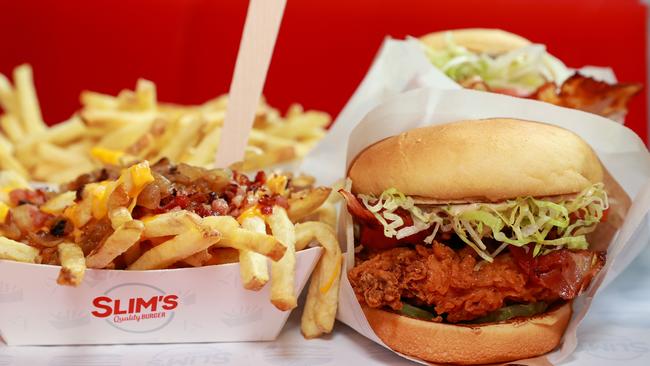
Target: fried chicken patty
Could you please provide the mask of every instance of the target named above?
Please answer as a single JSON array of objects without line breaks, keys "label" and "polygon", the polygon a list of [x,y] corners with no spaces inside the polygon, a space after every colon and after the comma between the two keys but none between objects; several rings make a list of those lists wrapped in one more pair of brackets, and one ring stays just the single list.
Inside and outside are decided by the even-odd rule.
[{"label": "fried chicken patty", "polygon": [[[604,262],[604,257],[594,264],[594,252],[559,250],[551,259],[555,266],[544,269],[544,274],[553,274],[553,283],[539,279],[539,271],[532,273],[525,270],[531,268],[529,263],[508,253],[504,253],[496,257],[493,263],[479,262],[475,251],[467,247],[456,251],[445,245],[434,241],[432,246],[399,247],[372,254],[366,261],[357,256],[357,264],[348,274],[352,286],[360,302],[374,308],[388,307],[394,310],[401,310],[403,301],[418,306],[432,307],[438,315],[444,315],[447,322],[454,323],[476,319],[509,304],[539,302],[552,303],[562,299],[567,300],[576,296],[580,289],[585,287]],[[572,283],[568,292],[563,283]],[[591,264],[587,267],[575,264],[582,262]]]}]

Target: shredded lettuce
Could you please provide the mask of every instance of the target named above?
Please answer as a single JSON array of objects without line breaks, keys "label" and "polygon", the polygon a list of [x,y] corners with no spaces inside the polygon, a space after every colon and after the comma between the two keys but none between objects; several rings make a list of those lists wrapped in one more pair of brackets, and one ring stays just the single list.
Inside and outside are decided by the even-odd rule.
[{"label": "shredded lettuce", "polygon": [[[521,247],[528,244],[534,244],[534,255],[544,254],[551,250],[562,248],[577,249],[588,249],[588,244],[585,235],[593,231],[609,206],[603,183],[597,183],[585,189],[574,197],[558,202],[530,197],[523,197],[497,204],[483,203],[456,205],[432,205],[420,207],[416,206],[413,199],[394,188],[387,189],[378,197],[360,194],[358,196],[366,208],[371,211],[384,228],[384,236],[400,239],[433,227],[433,232],[424,241],[430,244],[439,230],[446,232],[452,231],[464,242],[478,253],[484,259],[492,263],[494,257],[510,245]],[[404,220],[394,211],[401,208],[409,213],[414,224],[403,228]],[[492,238],[504,244],[490,254],[483,238]]]},{"label": "shredded lettuce", "polygon": [[455,43],[451,32],[445,37],[446,47],[439,49],[423,46],[427,56],[431,62],[448,76],[459,83],[476,80],[485,82],[491,88],[517,90],[527,93],[531,93],[548,81],[554,81],[559,85],[571,74],[570,70],[558,59],[546,52],[545,45],[533,44],[496,56],[475,53]]}]

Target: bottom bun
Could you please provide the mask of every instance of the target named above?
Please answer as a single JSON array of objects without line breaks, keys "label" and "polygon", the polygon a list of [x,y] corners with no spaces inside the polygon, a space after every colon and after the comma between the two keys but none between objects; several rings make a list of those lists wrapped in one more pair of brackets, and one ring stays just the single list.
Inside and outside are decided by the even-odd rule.
[{"label": "bottom bun", "polygon": [[572,309],[569,302],[547,312],[527,319],[519,318],[509,322],[480,325],[454,325],[425,321],[403,316],[390,312],[363,306],[363,310],[371,326],[379,338],[392,349],[401,353],[432,362],[470,365],[513,361],[541,355],[553,350],[559,343],[571,317]]}]

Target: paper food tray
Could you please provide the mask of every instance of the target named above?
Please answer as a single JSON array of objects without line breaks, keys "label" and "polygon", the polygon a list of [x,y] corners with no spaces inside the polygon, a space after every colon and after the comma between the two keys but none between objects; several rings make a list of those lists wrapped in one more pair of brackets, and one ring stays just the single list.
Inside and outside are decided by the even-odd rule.
[{"label": "paper food tray", "polygon": [[[7,345],[127,344],[211,342],[264,341],[275,340],[291,313],[278,310],[269,301],[269,284],[257,292],[244,289],[241,284],[238,263],[193,268],[147,271],[87,270],[83,283],[77,289],[56,284],[60,266],[28,264],[0,260],[0,333]],[[296,293],[301,292],[320,257],[322,248],[310,248],[297,253],[296,280]]]}]

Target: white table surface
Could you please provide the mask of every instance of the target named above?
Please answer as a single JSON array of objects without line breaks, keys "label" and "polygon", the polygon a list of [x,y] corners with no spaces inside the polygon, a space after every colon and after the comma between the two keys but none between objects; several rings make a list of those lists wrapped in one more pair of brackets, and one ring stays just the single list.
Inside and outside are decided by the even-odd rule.
[{"label": "white table surface", "polygon": [[[323,339],[304,340],[299,331],[299,313],[295,312],[278,340],[274,342],[244,343],[113,346],[37,347],[8,347],[0,342],[0,366],[46,365],[51,366],[116,366],[137,365],[156,366],[189,365],[193,366],[214,365],[272,365],[303,366],[312,365],[411,365],[412,363],[371,342],[343,324],[337,323],[334,334]],[[620,277],[596,297],[588,315],[579,331],[580,348],[565,365],[569,366],[586,365],[606,365],[645,366],[650,365],[650,248],[647,248]]]}]

